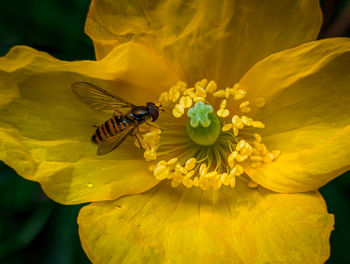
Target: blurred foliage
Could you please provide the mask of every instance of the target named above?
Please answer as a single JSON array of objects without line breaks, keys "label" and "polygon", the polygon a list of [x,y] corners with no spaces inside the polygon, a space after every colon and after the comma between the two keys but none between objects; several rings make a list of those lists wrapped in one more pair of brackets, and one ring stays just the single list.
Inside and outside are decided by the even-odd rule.
[{"label": "blurred foliage", "polygon": [[343,264],[350,263],[350,256],[349,252],[350,248],[350,181],[350,172],[348,172],[343,175],[332,181],[325,186],[320,189],[320,191],[324,197],[326,201],[329,212],[335,214],[335,226],[330,239],[331,243],[331,257],[326,263],[333,264]]},{"label": "blurred foliage", "polygon": [[[22,179],[11,169],[0,161],[0,264],[34,263],[67,264],[77,263],[81,264],[90,263],[81,248],[79,240],[76,219],[78,212],[82,205],[76,206],[66,206],[60,205],[48,199],[41,189],[39,184]],[[14,0],[10,1],[2,1],[0,21],[0,56],[5,55],[13,45],[27,45],[40,50],[45,51],[58,58],[64,60],[94,59],[94,53],[91,41],[84,33],[84,23],[89,6],[90,0]],[[350,172],[334,180],[321,189],[327,203],[329,212],[335,214],[335,229],[332,233],[331,240],[332,250],[331,257],[327,263],[334,264],[350,263],[350,224]],[[350,20],[346,13],[350,8],[350,0],[322,0],[322,4],[325,20],[321,33],[320,38],[335,36],[350,36]]]},{"label": "blurred foliage", "polygon": [[[47,198],[38,183],[27,181],[20,177],[11,169],[4,164],[0,162],[0,264],[34,263],[41,264],[47,263],[54,264],[78,264],[90,263],[81,247],[78,235],[78,227],[76,221],[79,210],[82,206],[64,206],[56,203]],[[89,0],[14,0],[10,1],[2,1],[1,5],[0,28],[0,56],[5,55],[12,46],[19,45],[26,45],[42,51],[45,51],[58,58],[64,60],[94,59],[94,52],[92,43],[84,31],[84,24],[90,2]]]},{"label": "blurred foliage", "polygon": [[27,45],[36,49],[46,51],[59,59],[66,60],[94,59],[94,53],[92,43],[86,34],[84,34],[84,25],[90,2],[90,0],[13,0],[11,1],[2,1],[1,5],[0,28],[0,56],[6,54],[9,49],[15,45]]},{"label": "blurred foliage", "polygon": [[7,264],[32,263],[68,264],[79,263],[90,263],[81,248],[78,235],[78,228],[76,222],[76,218],[79,210],[82,205],[76,206],[66,206],[60,205],[48,199],[43,192],[39,184],[22,179],[11,169],[3,163],[0,163],[0,191],[1,195],[0,204],[0,264]]}]

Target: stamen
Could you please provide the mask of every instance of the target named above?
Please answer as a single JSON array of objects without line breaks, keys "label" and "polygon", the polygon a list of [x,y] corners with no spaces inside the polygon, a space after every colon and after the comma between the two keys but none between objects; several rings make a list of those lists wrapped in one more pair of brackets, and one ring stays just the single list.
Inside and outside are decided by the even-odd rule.
[{"label": "stamen", "polygon": [[[144,156],[147,161],[160,160],[156,164],[152,164],[149,169],[157,180],[169,180],[173,188],[182,185],[188,188],[196,187],[205,190],[211,188],[217,190],[224,186],[235,188],[237,180],[244,180],[250,188],[258,188],[257,184],[244,173],[246,166],[258,168],[275,161],[281,154],[279,150],[269,150],[263,142],[262,136],[254,130],[265,128],[265,124],[259,120],[255,120],[247,114],[254,108],[265,106],[266,102],[264,98],[254,98],[250,101],[244,99],[248,92],[238,84],[234,84],[232,88],[218,89],[217,84],[211,80],[203,79],[188,89],[186,83],[180,82],[173,86],[168,91],[161,94],[158,102],[163,106],[171,109],[171,113],[163,124],[162,130],[146,125],[140,125],[139,139],[141,144],[134,144],[145,149]],[[238,109],[238,113],[231,113],[233,109]],[[230,118],[231,122],[227,122],[226,118]]]},{"label": "stamen", "polygon": [[185,167],[187,170],[191,170],[194,169],[196,163],[196,159],[194,158],[192,158],[186,161]]},{"label": "stamen", "polygon": [[166,166],[158,166],[154,169],[153,173],[155,177],[157,180],[161,180],[165,179],[169,175],[170,171],[168,167]]},{"label": "stamen", "polygon": [[225,124],[222,128],[222,132],[226,132],[230,130],[231,128],[232,130],[233,125],[231,124]]},{"label": "stamen", "polygon": [[239,107],[241,112],[243,113],[247,113],[251,111],[251,108],[249,107],[250,103],[249,101],[245,101],[243,102],[239,105]]},{"label": "stamen", "polygon": [[172,112],[174,117],[179,118],[184,114],[184,106],[181,104],[176,104]]},{"label": "stamen", "polygon": [[217,87],[216,83],[214,81],[210,81],[205,89],[207,93],[214,93],[216,91]]},{"label": "stamen", "polygon": [[233,151],[233,153],[232,151],[228,157],[228,161],[230,169],[231,168],[233,168],[235,164],[234,161],[238,154],[238,151]]},{"label": "stamen", "polygon": [[256,141],[261,142],[262,140],[261,136],[259,135],[261,134],[255,133],[254,134],[254,139],[255,137]]},{"label": "stamen", "polygon": [[206,98],[206,94],[207,96],[205,89],[200,86],[196,87],[196,93],[197,97],[199,97]]},{"label": "stamen", "polygon": [[177,156],[176,158],[170,159],[167,163],[167,165],[171,165],[176,163],[178,160]]},{"label": "stamen", "polygon": [[252,123],[251,121],[251,126],[257,128],[265,128],[265,125],[260,121],[253,121]]},{"label": "stamen", "polygon": [[193,101],[191,97],[189,96],[182,96],[180,99],[179,103],[180,101],[180,103],[183,107],[184,108],[190,108],[192,105]]},{"label": "stamen", "polygon": [[228,117],[230,113],[231,112],[227,109],[219,109],[217,112],[217,116],[224,118]]},{"label": "stamen", "polygon": [[223,100],[222,101],[220,105],[220,109],[225,109],[227,104],[227,100],[225,99]]},{"label": "stamen", "polygon": [[225,96],[225,91],[223,90],[219,90],[213,93],[214,98],[215,97],[220,98],[224,98]]},{"label": "stamen", "polygon": [[248,183],[248,187],[251,188],[257,188],[258,186],[259,185],[252,180],[251,179]]},{"label": "stamen", "polygon": [[236,89],[237,89],[239,90],[236,91],[234,97],[235,100],[239,100],[244,98],[246,96],[247,92],[246,90],[242,89],[238,89],[239,87],[239,84],[237,84]]},{"label": "stamen", "polygon": [[255,102],[256,106],[260,108],[264,106],[265,106],[266,102],[264,98],[260,97],[256,99]]}]

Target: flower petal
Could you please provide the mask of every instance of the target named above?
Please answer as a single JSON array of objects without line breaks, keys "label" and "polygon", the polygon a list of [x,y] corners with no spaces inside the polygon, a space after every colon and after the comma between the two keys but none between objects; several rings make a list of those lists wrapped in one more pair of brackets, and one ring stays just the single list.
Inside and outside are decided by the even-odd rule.
[{"label": "flower petal", "polygon": [[317,0],[296,1],[292,0],[267,0],[263,1],[257,0],[227,1],[205,0],[177,1],[170,0],[164,1],[157,0],[149,1],[134,0],[130,1],[94,0],[91,5],[87,19],[85,31],[93,39],[97,58],[101,59],[114,47],[122,43],[133,41],[144,43],[155,50],[171,62],[174,68],[182,74],[182,79],[191,84],[205,77],[216,80],[219,85],[232,85],[253,65],[261,59],[273,53],[313,40],[317,37],[321,23],[321,14]]},{"label": "flower petal", "polygon": [[255,65],[243,78],[240,83],[248,92],[252,98],[265,97],[266,105],[257,115],[258,120],[262,120],[266,124],[266,128],[260,131],[269,149],[278,149],[283,153],[277,160],[256,170],[247,168],[247,172],[254,181],[269,189],[280,192],[295,192],[315,190],[350,168],[350,77],[349,73],[350,65],[350,39],[328,39],[309,43],[271,56]]},{"label": "flower petal", "polygon": [[143,194],[121,198],[113,202],[93,203],[81,209],[78,220],[81,242],[85,251],[93,263],[252,263],[324,263],[329,256],[329,238],[333,225],[333,216],[327,213],[326,207],[321,195],[317,192],[298,194],[277,194],[262,188],[250,189],[243,182],[238,182],[237,189],[226,189],[217,193],[190,189],[173,189],[167,184],[161,184]]},{"label": "flower petal", "polygon": [[98,62],[90,61],[62,62],[44,53],[25,47],[17,47],[11,50],[7,56],[0,59],[0,159],[13,168],[23,177],[41,183],[48,196],[61,203],[78,203],[111,199],[127,194],[133,194],[144,191],[158,183],[149,171],[140,151],[130,142],[123,143],[117,150],[103,157],[97,157],[96,152],[97,146],[90,141],[95,129],[93,125],[100,124],[112,116],[93,110],[79,101],[71,91],[71,85],[76,81],[85,81],[97,84],[110,90],[136,104],[144,104],[157,98],[160,91],[172,85],[177,80],[162,61],[139,44],[126,44],[118,47],[102,60]]}]

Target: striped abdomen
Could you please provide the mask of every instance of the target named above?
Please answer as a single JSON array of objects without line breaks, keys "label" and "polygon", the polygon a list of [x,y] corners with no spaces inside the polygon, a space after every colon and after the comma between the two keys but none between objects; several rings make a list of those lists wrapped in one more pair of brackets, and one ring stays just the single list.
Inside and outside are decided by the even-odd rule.
[{"label": "striped abdomen", "polygon": [[97,128],[92,138],[93,141],[99,143],[105,139],[116,135],[127,128],[136,121],[132,120],[125,115],[126,116],[115,116],[108,120],[103,124]]}]

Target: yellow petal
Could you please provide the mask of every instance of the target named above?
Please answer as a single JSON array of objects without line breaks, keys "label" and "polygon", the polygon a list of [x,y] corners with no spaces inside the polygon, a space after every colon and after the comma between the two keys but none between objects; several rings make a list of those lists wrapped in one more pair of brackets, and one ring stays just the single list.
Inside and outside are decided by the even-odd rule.
[{"label": "yellow petal", "polygon": [[261,59],[275,52],[292,47],[316,39],[321,23],[321,14],[317,0],[296,1],[292,0],[279,1],[275,0],[251,0],[237,1],[195,0],[187,1],[159,0],[145,1],[139,0],[125,1],[103,0],[94,0],[91,5],[86,24],[85,31],[93,39],[97,58],[102,58],[115,46],[125,42],[134,41],[144,43],[169,60],[176,70],[182,73],[182,79],[192,83],[204,77],[215,80],[222,86],[232,85],[253,65]]},{"label": "yellow petal", "polygon": [[271,190],[282,192],[294,192],[315,190],[350,168],[350,77],[349,73],[350,65],[350,39],[343,39],[339,38],[312,42],[271,56],[255,65],[243,78],[240,83],[252,98],[265,97],[266,105],[254,114],[267,126],[260,133],[269,149],[277,149],[281,151],[281,156],[274,162],[256,169],[249,169],[245,170],[254,181]]},{"label": "yellow petal", "polygon": [[92,125],[98,125],[112,117],[91,109],[77,99],[71,90],[71,85],[76,81],[87,81],[101,86],[137,104],[155,100],[161,91],[171,86],[176,79],[163,62],[141,45],[133,44],[126,44],[118,47],[100,62],[88,61],[63,62],[41,52],[25,47],[17,47],[11,50],[7,56],[0,59],[0,159],[13,168],[22,176],[28,179],[40,182],[48,196],[61,203],[78,203],[111,199],[127,194],[132,194],[144,191],[158,183],[147,169],[149,165],[144,161],[141,151],[133,147],[133,138],[124,143],[115,151],[103,157],[97,157],[96,152],[97,146],[90,141],[95,129]]},{"label": "yellow petal", "polygon": [[274,193],[263,188],[251,189],[239,181],[235,189],[226,189],[216,193],[191,189],[172,189],[168,184],[160,184],[153,189],[143,194],[122,198],[113,202],[93,203],[81,209],[78,220],[81,241],[85,251],[93,263],[249,263],[324,263],[329,256],[329,239],[330,233],[333,228],[333,216],[328,214],[323,200],[320,194],[316,192],[297,194],[282,194]]}]

